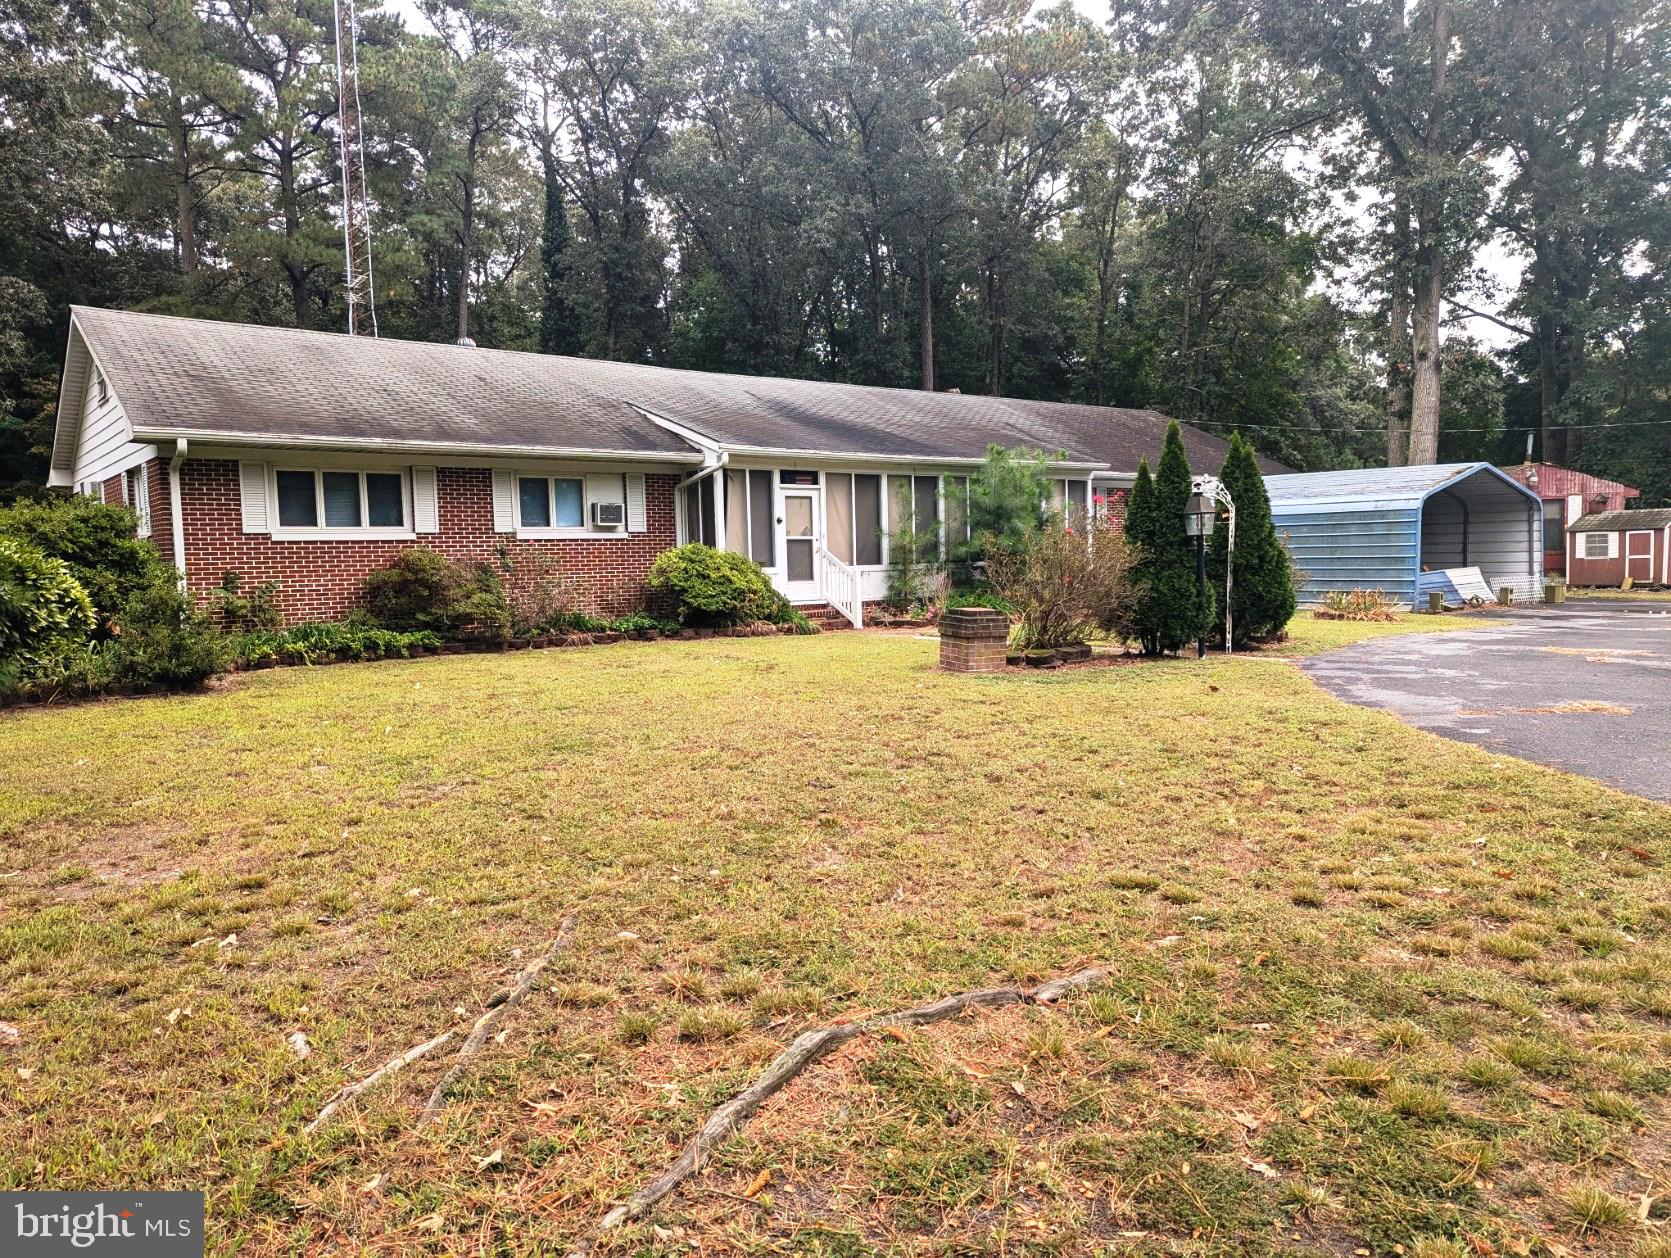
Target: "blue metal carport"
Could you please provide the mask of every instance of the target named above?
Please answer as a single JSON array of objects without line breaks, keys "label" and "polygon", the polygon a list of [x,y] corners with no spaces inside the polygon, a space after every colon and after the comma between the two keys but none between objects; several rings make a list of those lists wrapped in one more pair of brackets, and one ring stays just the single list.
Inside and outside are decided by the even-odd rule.
[{"label": "blue metal carport", "polygon": [[1267,476],[1266,480],[1273,518],[1297,568],[1307,575],[1299,596],[1303,604],[1317,602],[1329,591],[1378,589],[1400,604],[1415,607],[1423,571],[1479,567],[1491,588],[1512,587],[1516,601],[1535,601],[1541,589],[1541,503],[1536,495],[1488,463],[1481,462]]}]

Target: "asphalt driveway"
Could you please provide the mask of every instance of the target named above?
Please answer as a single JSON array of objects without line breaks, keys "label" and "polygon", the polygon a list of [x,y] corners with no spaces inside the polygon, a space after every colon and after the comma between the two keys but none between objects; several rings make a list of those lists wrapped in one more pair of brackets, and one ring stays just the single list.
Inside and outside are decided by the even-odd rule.
[{"label": "asphalt driveway", "polygon": [[1457,740],[1589,776],[1645,797],[1671,801],[1671,603],[1598,603],[1524,609],[1503,617],[1503,624],[1464,632],[1410,635],[1371,640],[1309,658],[1301,666],[1331,693],[1351,702],[1386,710],[1414,725]]}]

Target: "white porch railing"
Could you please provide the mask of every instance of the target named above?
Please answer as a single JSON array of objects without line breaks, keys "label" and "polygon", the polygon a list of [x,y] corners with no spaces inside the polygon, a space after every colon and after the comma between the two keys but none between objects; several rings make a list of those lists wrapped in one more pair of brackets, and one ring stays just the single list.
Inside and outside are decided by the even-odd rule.
[{"label": "white porch railing", "polygon": [[828,603],[850,621],[855,629],[862,628],[863,602],[860,575],[856,568],[836,558],[827,548],[820,545],[824,577],[824,591]]}]

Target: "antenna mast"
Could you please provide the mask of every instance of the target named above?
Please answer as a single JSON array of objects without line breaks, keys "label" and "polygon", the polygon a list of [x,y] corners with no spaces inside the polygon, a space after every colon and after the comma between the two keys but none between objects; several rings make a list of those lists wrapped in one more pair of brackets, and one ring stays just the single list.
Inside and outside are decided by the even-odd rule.
[{"label": "antenna mast", "polygon": [[370,206],[366,188],[357,59],[358,26],[353,0],[334,0],[335,44],[339,115],[339,140],[343,195],[343,224],[348,334],[377,334],[371,252]]}]

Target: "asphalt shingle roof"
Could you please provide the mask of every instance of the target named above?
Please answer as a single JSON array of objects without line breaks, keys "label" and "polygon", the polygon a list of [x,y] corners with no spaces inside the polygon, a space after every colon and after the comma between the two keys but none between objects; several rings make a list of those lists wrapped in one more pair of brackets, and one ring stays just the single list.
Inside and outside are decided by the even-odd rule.
[{"label": "asphalt shingle roof", "polygon": [[1671,525],[1671,508],[1645,508],[1591,513],[1582,516],[1569,525],[1569,531],[1607,532],[1621,530],[1657,530]]},{"label": "asphalt shingle roof", "polygon": [[[528,353],[364,337],[75,307],[74,318],[135,428],[148,432],[214,433],[230,440],[406,441],[500,450],[609,451],[641,455],[688,455],[693,447],[633,409],[640,407],[728,447],[829,455],[882,455],[929,460],[982,457],[990,444],[1033,447],[1125,473],[1158,457],[1168,420],[1157,412],[684,370]],[[1216,436],[1185,427],[1184,444],[1196,471],[1217,471],[1227,444]],[[1267,471],[1287,470],[1262,459]]]}]

